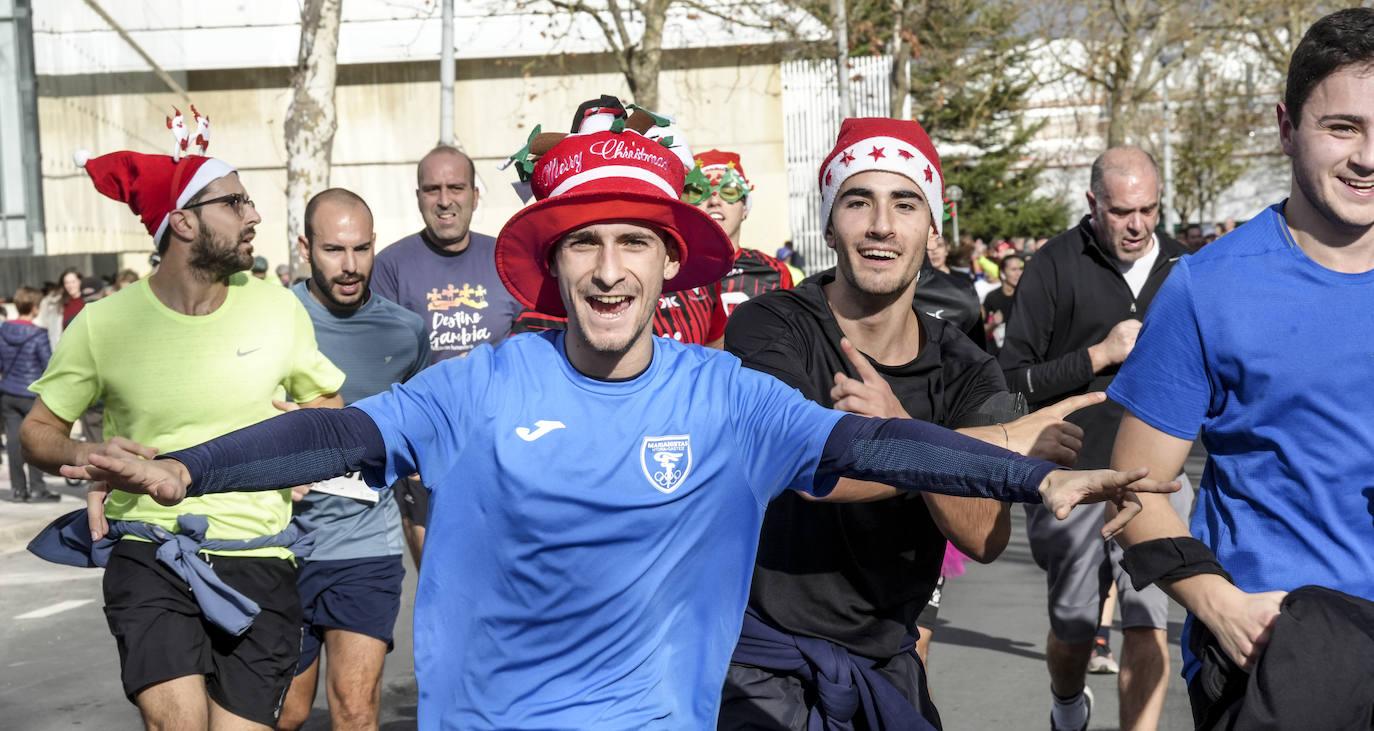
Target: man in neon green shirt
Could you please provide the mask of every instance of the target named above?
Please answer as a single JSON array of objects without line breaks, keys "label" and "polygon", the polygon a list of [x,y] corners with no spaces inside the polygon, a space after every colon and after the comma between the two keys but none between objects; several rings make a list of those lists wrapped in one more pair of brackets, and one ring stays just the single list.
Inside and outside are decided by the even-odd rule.
[{"label": "man in neon green shirt", "polygon": [[[143,455],[189,446],[276,415],[272,402],[283,391],[302,406],[343,406],[337,394],[345,376],[318,351],[310,317],[290,291],[249,276],[254,228],[261,220],[233,168],[218,159],[195,156],[180,158],[119,152],[83,162],[98,191],[130,205],[156,240],[163,262],[155,274],[87,307],[67,330],[44,375],[30,387],[39,396],[21,431],[24,451],[35,464],[53,472],[63,463],[86,463],[90,453]],[[216,495],[167,508],[143,496],[113,495],[103,511],[119,527],[133,526],[136,536],[165,536],[150,525],[184,537],[160,543],[126,537],[111,550],[104,580],[106,614],[120,651],[123,687],[150,728],[272,728],[297,662],[301,619],[292,552],[284,545],[291,516],[290,490]],[[204,594],[194,594],[172,564],[192,554],[211,564],[217,579],[257,604],[256,616],[235,633],[209,623],[201,610]],[[91,444],[70,440],[71,423],[91,404],[104,399],[106,442]],[[204,535],[197,535],[183,523],[187,514],[205,516]],[[110,528],[104,518],[90,520],[93,538]],[[234,542],[266,538],[247,551]],[[189,535],[193,553],[171,551],[185,544]]]}]

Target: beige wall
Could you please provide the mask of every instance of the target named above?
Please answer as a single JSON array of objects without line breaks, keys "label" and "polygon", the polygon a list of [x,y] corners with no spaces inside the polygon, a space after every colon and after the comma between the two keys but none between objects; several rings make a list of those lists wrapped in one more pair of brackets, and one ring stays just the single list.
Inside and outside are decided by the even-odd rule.
[{"label": "beige wall", "polygon": [[[174,103],[190,114],[177,97],[141,80],[112,75],[109,80],[49,78],[39,104],[48,254],[127,252],[124,260],[142,272],[153,242],[127,207],[100,196],[72,161],[72,152],[83,148],[97,154],[124,149],[146,152],[171,152],[171,136],[163,121]],[[774,52],[713,50],[669,54],[661,80],[661,110],[675,114],[694,151],[718,147],[738,151],[756,189],[752,213],[743,231],[743,243],[772,252],[788,237],[786,176],[783,167],[780,70]],[[379,241],[386,244],[421,227],[414,197],[414,164],[437,140],[439,90],[436,63],[341,68],[336,100],[339,124],[334,143],[332,183],[362,194],[374,210]],[[485,191],[472,228],[494,235],[521,204],[510,185],[516,175],[495,167],[523,144],[534,124],[542,122],[546,131],[564,131],[578,103],[604,92],[627,96],[624,80],[606,57],[578,57],[536,62],[505,60],[460,63],[457,70],[455,126],[460,141],[474,158]],[[286,261],[284,119],[291,95],[284,69],[188,73],[192,101],[212,122],[211,154],[236,165],[262,216],[254,248],[274,265]]]}]

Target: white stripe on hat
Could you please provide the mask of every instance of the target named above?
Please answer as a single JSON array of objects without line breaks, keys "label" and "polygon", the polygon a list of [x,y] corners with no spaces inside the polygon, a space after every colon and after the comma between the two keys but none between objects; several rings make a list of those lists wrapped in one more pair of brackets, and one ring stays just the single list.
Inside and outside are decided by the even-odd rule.
[{"label": "white stripe on hat", "polygon": [[[822,172],[821,185],[821,223],[823,228],[828,225],[835,197],[844,181],[858,173],[876,170],[896,173],[911,179],[926,198],[932,214],[933,226],[938,233],[942,228],[943,210],[943,179],[937,167],[912,143],[902,139],[884,136],[876,136],[858,140],[834,157]],[[825,183],[825,173],[831,176],[830,184]],[[928,169],[932,175],[928,182],[925,176]],[[853,154],[847,163],[845,153]]]},{"label": "white stripe on hat", "polygon": [[668,196],[677,199],[679,194],[666,178],[640,167],[617,165],[607,165],[589,169],[571,176],[564,180],[545,197],[547,199],[567,192],[571,189],[591,181],[614,177],[638,179],[656,186]]},{"label": "white stripe on hat", "polygon": [[[182,207],[195,195],[205,188],[214,180],[238,171],[233,167],[218,158],[208,158],[205,162],[201,164],[178,196],[176,205],[178,210]],[[162,219],[154,236],[155,245],[160,242],[169,222],[170,210]]]}]

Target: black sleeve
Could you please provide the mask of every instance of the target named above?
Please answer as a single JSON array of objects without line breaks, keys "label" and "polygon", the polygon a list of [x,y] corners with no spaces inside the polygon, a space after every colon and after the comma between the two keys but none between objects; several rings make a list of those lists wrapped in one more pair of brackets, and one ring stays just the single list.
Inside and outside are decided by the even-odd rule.
[{"label": "black sleeve", "polygon": [[361,472],[365,481],[374,488],[383,487],[386,449],[383,437],[371,417],[359,409],[350,407],[342,409],[299,409],[230,433],[196,446],[162,455],[157,459],[175,459],[186,466],[193,479],[187,497],[221,492],[270,490],[311,483],[354,472]]},{"label": "black sleeve", "polygon": [[921,421],[905,419],[877,419],[846,414],[836,424],[826,442],[815,476],[815,494],[826,495],[842,477],[882,483],[905,490],[927,492],[964,497],[985,497],[1007,502],[1040,502],[1039,485],[1050,472],[1061,468],[1048,462],[1023,456]]},{"label": "black sleeve", "polygon": [[1015,294],[1016,317],[1008,319],[1004,344],[999,354],[999,361],[1011,391],[1026,394],[1033,407],[1086,388],[1092,381],[1094,376],[1087,348],[1077,349],[1052,359],[1047,359],[1056,321],[1056,280],[1055,263],[1048,255],[1035,257],[1027,266]]},{"label": "black sleeve", "polygon": [[806,373],[807,358],[795,327],[768,303],[778,298],[770,294],[748,300],[737,306],[726,324],[724,349],[739,358],[745,367],[771,375],[791,387],[797,389],[809,400],[825,405],[830,404],[829,391],[818,392],[817,378]]}]

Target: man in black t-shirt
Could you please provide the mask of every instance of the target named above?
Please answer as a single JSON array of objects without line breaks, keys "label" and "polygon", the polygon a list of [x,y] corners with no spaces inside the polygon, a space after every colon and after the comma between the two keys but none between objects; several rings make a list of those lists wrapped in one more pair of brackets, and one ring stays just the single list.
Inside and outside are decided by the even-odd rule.
[{"label": "man in black t-shirt", "polygon": [[[1065,462],[1075,458],[1081,432],[1061,420],[1077,403],[1066,403],[1010,423],[1021,411],[993,360],[951,324],[912,309],[927,240],[938,234],[928,201],[941,201],[939,161],[929,140],[916,122],[847,119],[820,176],[827,243],[837,251],[837,267],[792,290],[772,291],[739,305],[726,328],[726,347],[750,367],[773,375],[822,405],[870,416],[912,417],[958,428],[991,442]],[[720,728],[805,728],[812,714],[847,721],[834,705],[818,700],[817,686],[839,684],[838,692],[869,700],[852,704],[870,727],[939,727],[939,716],[929,699],[922,664],[913,651],[916,618],[932,596],[948,540],[977,560],[990,561],[1006,546],[1010,529],[1008,509],[995,501],[902,496],[874,484],[872,502],[833,506],[786,494],[770,504],[765,517],[744,628],[723,691]],[[1096,403],[1100,397],[1084,396],[1081,403]]]}]

